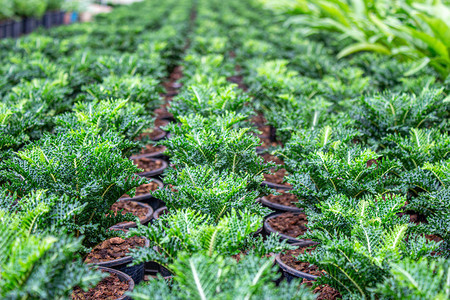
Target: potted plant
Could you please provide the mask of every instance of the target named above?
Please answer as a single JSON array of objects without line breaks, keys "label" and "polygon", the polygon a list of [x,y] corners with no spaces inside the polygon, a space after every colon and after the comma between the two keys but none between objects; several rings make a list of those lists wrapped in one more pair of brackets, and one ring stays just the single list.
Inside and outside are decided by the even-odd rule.
[{"label": "potted plant", "polygon": [[17,15],[23,17],[22,24],[23,22],[23,34],[28,34],[35,30],[40,24],[40,20],[45,12],[47,5],[47,1],[37,0],[13,0],[14,8]]},{"label": "potted plant", "polygon": [[12,32],[13,22],[12,17],[14,16],[13,3],[9,0],[0,0],[0,38],[12,37]]}]

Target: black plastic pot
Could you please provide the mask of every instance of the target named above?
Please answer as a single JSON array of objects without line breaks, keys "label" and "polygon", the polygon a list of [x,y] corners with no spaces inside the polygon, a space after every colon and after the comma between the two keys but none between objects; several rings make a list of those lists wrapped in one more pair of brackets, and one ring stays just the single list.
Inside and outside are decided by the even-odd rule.
[{"label": "black plastic pot", "polygon": [[[90,265],[97,265],[95,266],[110,268],[124,273],[131,277],[133,281],[137,284],[144,279],[144,263],[136,265],[130,265],[133,259],[130,255],[125,257],[109,261],[87,264]],[[149,247],[149,240],[143,236],[146,242],[145,247]]]},{"label": "black plastic pot", "polygon": [[[150,158],[153,160],[156,161],[158,160],[162,162],[162,167],[161,167],[158,169],[150,171],[138,173],[137,175],[141,176],[142,177],[154,177],[159,175],[163,173],[166,168],[168,167],[168,163],[165,161],[161,159],[154,158]],[[139,158],[149,158],[148,156],[143,156]]]},{"label": "black plastic pot", "polygon": [[12,21],[10,20],[3,20],[5,21],[0,21],[0,39],[2,38],[6,38],[11,36]]},{"label": "black plastic pot", "polygon": [[42,24],[46,29],[47,27],[47,29],[52,27],[52,21],[51,12],[47,12],[43,15],[42,20]]},{"label": "black plastic pot", "polygon": [[162,207],[156,210],[153,214],[153,219],[155,220],[159,219],[160,216],[164,214],[168,213],[168,211],[167,207],[163,206],[165,207]]},{"label": "black plastic pot", "polygon": [[[132,202],[136,202],[139,206],[143,207],[148,208],[148,212],[146,215],[145,219],[141,220],[141,224],[144,225],[146,225],[153,217],[154,210],[153,209],[150,205],[143,203],[135,201]],[[127,222],[123,224],[118,224],[111,227],[111,229],[117,230],[118,229],[127,229],[137,227],[137,224],[134,222]],[[130,200],[118,200],[121,201],[132,201]]]},{"label": "black plastic pot", "polygon": [[269,215],[265,219],[264,223],[264,227],[265,231],[269,234],[271,233],[275,233],[279,236],[281,240],[285,240],[290,244],[296,245],[300,247],[308,246],[313,244],[315,243],[307,240],[294,238],[290,236],[280,233],[273,229],[268,222],[268,220],[275,218],[281,215],[283,213],[273,213]]},{"label": "black plastic pot", "polygon": [[144,158],[163,158],[164,156],[163,152],[152,152],[154,153],[149,153],[138,155],[134,155],[130,157],[130,159],[135,160],[135,159]]},{"label": "black plastic pot", "polygon": [[268,181],[264,181],[260,184],[263,186],[266,186],[270,188],[284,190],[290,190],[294,187],[291,186],[289,186],[273,183]]},{"label": "black plastic pot", "polygon": [[20,37],[23,31],[23,22],[21,21],[14,21],[16,20],[12,21],[11,36],[9,37],[16,38]]},{"label": "black plastic pot", "polygon": [[[119,280],[123,282],[127,282],[129,287],[128,288],[128,292],[129,292],[133,291],[135,284],[135,283],[132,278],[128,275],[118,270],[105,267],[98,267],[99,270],[110,273],[115,274],[118,276]],[[123,295],[120,297],[115,299],[118,300],[131,300],[131,298],[129,296]]]},{"label": "black plastic pot", "polygon": [[168,134],[166,131],[161,131],[163,132],[159,135],[153,138],[152,137],[152,141],[159,141],[166,138]]},{"label": "black plastic pot", "polygon": [[149,275],[155,276],[158,274],[167,279],[172,277],[172,273],[167,269],[158,263],[153,261],[151,261],[145,263],[145,273]]},{"label": "black plastic pot", "polygon": [[60,11],[51,11],[53,12],[49,12],[50,17],[50,21],[53,27],[54,26],[58,26],[63,24],[64,22],[64,12]]},{"label": "black plastic pot", "polygon": [[[155,210],[159,208],[162,201],[156,198],[150,193],[142,195],[133,197],[134,198],[120,198],[119,201],[128,201],[130,200],[143,203],[151,206],[153,210]],[[156,182],[160,188],[163,188],[164,186],[163,182],[157,179],[152,178],[152,181]]]},{"label": "black plastic pot", "polygon": [[279,213],[286,212],[301,213],[302,211],[302,209],[296,207],[292,207],[271,202],[265,197],[263,197],[259,199],[261,204],[264,206],[269,208],[275,211],[276,212],[281,212]]},{"label": "black plastic pot", "polygon": [[280,252],[278,255],[277,253],[275,260],[282,272],[287,281],[290,282],[295,279],[299,278],[303,278],[309,280],[317,280],[318,276],[313,275],[303,272],[302,272],[290,267],[284,263],[282,262]]},{"label": "black plastic pot", "polygon": [[24,34],[28,34],[32,32],[37,28],[39,24],[37,19],[31,17],[27,17],[22,20],[22,33]]}]

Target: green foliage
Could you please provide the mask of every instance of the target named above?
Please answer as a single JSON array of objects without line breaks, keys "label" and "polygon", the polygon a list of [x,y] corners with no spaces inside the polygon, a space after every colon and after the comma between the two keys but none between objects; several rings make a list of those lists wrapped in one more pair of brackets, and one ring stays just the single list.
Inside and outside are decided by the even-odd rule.
[{"label": "green foliage", "polygon": [[14,15],[13,4],[14,3],[9,0],[0,0],[0,20],[3,20],[12,18]]},{"label": "green foliage", "polygon": [[197,114],[206,117],[211,117],[223,114],[228,111],[243,115],[249,116],[251,113],[251,108],[247,105],[250,101],[250,98],[238,91],[236,84],[230,84],[225,86],[199,85],[190,86],[184,93],[176,97],[174,101],[172,101],[169,110],[175,117],[184,116],[188,116],[193,114]]},{"label": "green foliage", "polygon": [[218,171],[210,167],[196,166],[198,167],[186,167],[176,172],[170,172],[164,179],[168,187],[152,192],[155,197],[164,201],[167,207],[171,210],[190,208],[210,217],[210,222],[217,223],[225,215],[233,210],[242,211],[247,210],[255,215],[264,216],[269,211],[254,201],[259,197],[259,192],[255,190],[249,177],[239,177],[238,175],[224,171]]},{"label": "green foliage", "polygon": [[81,248],[82,240],[62,235],[57,236],[46,233],[35,233],[35,221],[48,212],[49,207],[41,201],[37,206],[29,207],[25,211],[12,207],[6,210],[3,204],[12,201],[11,196],[1,192],[0,197],[0,245],[2,249],[0,256],[0,294],[3,299],[57,299],[69,297],[74,287],[79,286],[85,289],[91,286],[100,280],[102,275],[89,269],[76,254]]},{"label": "green foliage", "polygon": [[[132,189],[144,183],[145,179],[138,178],[134,174],[140,171],[129,159],[122,158],[121,147],[128,147],[115,133],[109,132],[99,136],[96,132],[79,131],[63,132],[57,136],[47,135],[38,141],[27,146],[14,157],[2,163],[0,174],[0,180],[8,190],[24,195],[39,189],[46,189],[51,194],[59,196],[67,196],[67,207],[83,208],[76,212],[70,224],[64,229],[77,235],[86,234],[84,242],[85,246],[93,246],[110,234],[107,228],[124,220],[123,216],[112,217],[110,208],[117,199]],[[130,215],[125,218],[130,221]]]},{"label": "green foliage", "polygon": [[442,89],[425,89],[418,95],[402,93],[389,93],[377,95],[370,97],[362,97],[357,108],[355,115],[356,125],[368,139],[370,143],[376,144],[380,143],[383,138],[390,134],[395,134],[406,135],[413,128],[429,128],[433,126],[435,128],[448,128],[447,120],[449,116],[448,109],[448,104],[444,100]]},{"label": "green foliage", "polygon": [[14,8],[14,10],[18,16],[25,17],[42,17],[42,16],[45,12],[47,5],[47,1],[37,0],[13,0]]},{"label": "green foliage", "polygon": [[116,99],[126,99],[132,102],[137,102],[143,105],[149,110],[153,110],[158,107],[161,103],[159,94],[164,93],[157,80],[151,77],[143,76],[133,76],[129,75],[119,76],[114,75],[104,78],[102,84],[95,83],[81,87],[85,93],[78,96],[77,100],[106,100],[111,98]]},{"label": "green foliage", "polygon": [[139,286],[131,294],[133,298],[137,300],[158,299],[272,299],[299,299],[311,300],[315,297],[303,287],[299,287],[295,284],[290,285],[284,282],[277,287],[273,282],[277,277],[276,272],[272,266],[273,262],[268,259],[262,259],[251,255],[245,256],[238,262],[234,259],[221,256],[206,256],[199,253],[194,255],[186,254],[180,255],[171,268],[175,272],[171,288],[162,280],[152,280],[146,285]]},{"label": "green foliage", "polygon": [[354,146],[348,147],[334,142],[334,146],[327,153],[321,150],[317,150],[306,155],[302,163],[297,165],[296,173],[288,178],[288,182],[292,184],[294,188],[292,192],[300,199],[298,206],[312,208],[318,203],[325,200],[332,195],[342,194],[352,198],[357,198],[366,195],[372,195],[381,194],[398,189],[397,185],[401,182],[396,174],[400,167],[400,162],[384,158],[380,155],[369,149],[358,146]]},{"label": "green foliage", "polygon": [[374,198],[365,198],[360,201],[346,197],[342,195],[337,195],[318,204],[319,213],[312,209],[307,209],[309,231],[303,236],[319,243],[311,254],[306,253],[298,257],[299,260],[308,262],[327,272],[317,280],[317,285],[326,284],[338,289],[344,296],[349,295],[365,299],[369,297],[371,288],[382,281],[389,273],[389,263],[399,261],[407,257],[414,259],[430,255],[438,249],[439,244],[427,241],[424,237],[407,233],[409,221],[406,215],[400,218],[396,215],[401,212],[406,201],[404,197],[393,195],[381,195]]},{"label": "green foliage", "polygon": [[[263,220],[261,216],[257,216],[246,211],[237,212],[233,209],[216,222],[211,216],[204,215],[191,209],[180,209],[162,217],[154,222],[151,226],[147,227],[139,225],[137,229],[131,229],[128,236],[146,236],[150,241],[150,246],[131,250],[135,265],[147,261],[155,261],[170,269],[169,265],[175,261],[181,252],[190,253],[203,253],[208,256],[223,255],[229,256],[236,255],[249,251],[258,256],[263,256],[271,252],[278,252],[286,247],[284,244],[280,243],[277,236],[271,235],[267,240],[263,241],[262,237],[253,237],[254,233],[261,228]],[[157,252],[154,247],[158,248]]]},{"label": "green foliage", "polygon": [[406,137],[398,135],[390,135],[386,137],[385,141],[392,142],[392,146],[388,144],[388,148],[384,151],[389,157],[398,159],[402,164],[405,170],[413,170],[423,166],[426,163],[433,163],[450,158],[450,153],[448,149],[450,148],[450,137],[446,134],[441,134],[435,130],[423,130],[414,128],[410,130],[409,136]]},{"label": "green foliage", "polygon": [[305,159],[312,153],[316,151],[328,152],[342,144],[349,145],[353,144],[359,135],[357,131],[352,128],[348,129],[342,126],[338,126],[334,128],[330,126],[326,126],[319,129],[305,129],[296,131],[283,148],[276,151],[275,153],[284,160],[286,169],[291,172],[298,170],[298,165],[302,164]]},{"label": "green foliage", "polygon": [[418,232],[435,235],[443,239],[445,244],[443,252],[448,256],[450,253],[448,245],[450,245],[450,165],[450,161],[446,161],[436,162],[435,164],[427,163],[420,169],[416,172],[407,173],[404,179],[413,195],[408,202],[408,208],[421,214],[426,216],[426,222],[418,224],[416,228]]},{"label": "green foliage", "polygon": [[374,291],[380,299],[400,300],[407,299],[433,299],[437,300],[442,299],[448,299],[450,296],[450,289],[449,285],[450,279],[450,261],[445,259],[438,259],[422,258],[417,261],[408,259],[391,264],[390,276],[386,278],[384,282],[378,284]]},{"label": "green foliage", "polygon": [[183,117],[179,117],[181,124],[170,124],[164,128],[172,134],[170,139],[159,142],[160,145],[164,145],[167,149],[166,153],[170,155],[172,163],[178,168],[182,168],[186,166],[207,166],[219,171],[223,171],[227,170],[242,177],[247,177],[249,181],[255,184],[262,182],[262,174],[270,168],[270,165],[264,164],[263,160],[256,152],[256,147],[260,145],[258,138],[249,134],[249,128],[234,129],[246,118],[242,115],[228,112],[221,116],[206,118],[199,115]]},{"label": "green foliage", "polygon": [[56,122],[58,126],[57,130],[61,131],[66,130],[81,130],[79,129],[92,130],[99,134],[103,134],[108,131],[112,131],[117,133],[121,136],[128,140],[134,140],[145,129],[151,126],[152,120],[147,116],[145,108],[142,104],[130,102],[129,100],[124,100],[120,99],[114,100],[109,100],[86,102],[80,102],[75,105],[73,112],[57,117]]},{"label": "green foliage", "polygon": [[34,129],[40,126],[38,119],[38,112],[29,111],[24,113],[20,108],[12,107],[0,102],[0,153],[9,149],[16,150],[30,139],[34,134]]}]

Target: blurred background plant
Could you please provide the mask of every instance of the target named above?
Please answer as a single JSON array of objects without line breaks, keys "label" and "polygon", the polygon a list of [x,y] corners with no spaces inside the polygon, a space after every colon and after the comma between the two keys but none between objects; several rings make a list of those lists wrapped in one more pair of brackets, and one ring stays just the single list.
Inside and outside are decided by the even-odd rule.
[{"label": "blurred background plant", "polygon": [[394,56],[404,60],[414,60],[415,62],[409,70],[407,70],[406,75],[412,75],[428,65],[432,66],[444,81],[450,73],[450,9],[448,0],[396,0],[392,1],[358,0],[337,1],[333,0],[260,0],[267,7],[285,16],[286,20],[285,25],[295,28],[300,27],[299,31],[306,36],[322,34],[326,32],[334,32],[340,46],[336,50],[337,58],[342,58],[358,52],[365,51],[375,52]]}]

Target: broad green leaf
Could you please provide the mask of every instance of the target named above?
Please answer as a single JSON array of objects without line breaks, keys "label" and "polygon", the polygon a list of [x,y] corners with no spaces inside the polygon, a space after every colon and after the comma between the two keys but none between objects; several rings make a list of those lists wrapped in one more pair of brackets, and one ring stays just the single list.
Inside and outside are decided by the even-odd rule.
[{"label": "broad green leaf", "polygon": [[345,48],[337,54],[338,59],[345,57],[351,54],[363,51],[367,51],[376,52],[389,55],[390,54],[391,54],[390,50],[386,47],[380,44],[362,43],[358,43],[352,45]]}]

